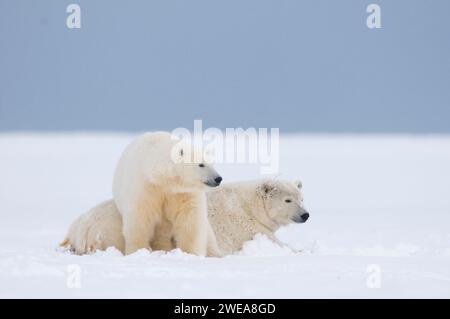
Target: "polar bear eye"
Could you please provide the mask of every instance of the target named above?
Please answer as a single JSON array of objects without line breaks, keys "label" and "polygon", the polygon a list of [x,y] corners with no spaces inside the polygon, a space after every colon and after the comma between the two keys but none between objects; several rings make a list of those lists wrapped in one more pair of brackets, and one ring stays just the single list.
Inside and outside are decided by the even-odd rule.
[{"label": "polar bear eye", "polygon": [[290,203],[293,202],[289,199],[286,199],[285,201],[286,203]]},{"label": "polar bear eye", "polygon": [[200,166],[198,167],[202,167],[202,168],[206,166],[202,163],[198,165]]}]

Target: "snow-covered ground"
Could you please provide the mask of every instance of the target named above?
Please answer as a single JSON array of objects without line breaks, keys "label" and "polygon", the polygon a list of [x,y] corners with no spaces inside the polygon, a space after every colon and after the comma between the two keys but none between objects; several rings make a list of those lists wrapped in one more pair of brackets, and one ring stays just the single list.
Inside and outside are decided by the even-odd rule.
[{"label": "snow-covered ground", "polygon": [[[60,251],[57,247],[72,220],[100,201],[111,197],[111,182],[115,164],[123,148],[134,136],[123,134],[0,134],[0,297],[90,297],[211,298],[272,297],[276,298],[347,297],[391,298],[404,297],[450,297],[450,136],[352,136],[314,135],[282,136],[280,148],[281,179],[302,179],[304,186],[305,204],[312,216],[305,224],[294,224],[279,231],[279,238],[304,252],[293,255],[289,250],[277,247],[262,236],[248,243],[240,254],[223,258],[202,258],[175,251],[168,253],[140,251],[126,258],[113,249],[87,256],[77,256]],[[260,178],[258,166],[218,165],[217,169],[227,181]]]}]

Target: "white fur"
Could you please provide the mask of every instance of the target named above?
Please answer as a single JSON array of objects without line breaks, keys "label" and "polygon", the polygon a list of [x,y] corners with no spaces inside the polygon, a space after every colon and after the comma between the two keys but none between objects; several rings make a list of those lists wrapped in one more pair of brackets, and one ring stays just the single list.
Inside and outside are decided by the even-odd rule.
[{"label": "white fur", "polygon": [[[301,184],[284,181],[249,181],[251,182],[232,183],[221,186],[207,192],[208,213],[209,220],[208,227],[208,256],[219,256],[233,253],[241,249],[245,242],[252,239],[258,233],[264,234],[277,243],[281,245],[274,234],[279,227],[294,222],[295,217],[305,214],[302,201]],[[111,200],[96,206],[82,218],[76,220],[69,230],[65,244],[69,245],[77,253],[90,253],[90,247],[101,249],[113,246],[124,252],[123,245],[124,240],[121,232],[112,230],[121,229],[122,225],[119,211]],[[176,247],[176,240],[172,236],[177,232],[168,220],[163,220],[160,224],[150,245],[154,250],[170,250]],[[101,243],[95,243],[94,238],[101,238]],[[292,203],[286,203],[286,199],[290,199]]]},{"label": "white fur", "polygon": [[[210,223],[215,233],[219,248],[223,254],[230,254],[240,250],[245,242],[254,238],[255,234],[263,234],[278,244],[282,245],[274,234],[280,227],[294,222],[293,218],[298,217],[307,212],[303,207],[303,199],[301,191],[294,183],[286,181],[267,180],[263,181],[253,181],[227,184],[208,192],[208,215]],[[292,202],[286,203],[287,198]]]},{"label": "white fur", "polygon": [[192,155],[191,149],[186,144],[186,149],[180,148],[180,141],[173,139],[168,132],[145,133],[136,139],[124,150],[117,166],[113,183],[113,195],[114,201],[123,218],[123,226],[122,230],[125,242],[125,253],[130,254],[141,248],[152,248],[148,245],[153,241],[157,228],[164,223],[170,224],[174,230],[174,236],[178,247],[187,252],[199,255],[206,255],[208,223],[205,191],[207,187],[205,183],[215,179],[219,174],[208,164],[204,163],[204,167],[199,167],[198,163],[183,161],[184,157]]}]

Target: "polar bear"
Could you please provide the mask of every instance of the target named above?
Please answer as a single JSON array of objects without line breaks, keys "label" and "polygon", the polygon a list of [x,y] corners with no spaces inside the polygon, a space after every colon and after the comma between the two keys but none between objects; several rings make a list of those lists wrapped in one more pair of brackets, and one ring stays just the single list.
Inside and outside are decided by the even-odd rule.
[{"label": "polar bear", "polygon": [[205,188],[218,186],[222,179],[209,163],[205,162],[203,154],[182,141],[173,138],[169,133],[162,132],[142,134],[126,147],[117,165],[113,181],[113,199],[122,217],[123,225],[122,230],[125,242],[125,253],[130,254],[141,248],[149,248],[149,244],[153,241],[155,232],[161,223],[169,223],[173,229],[173,235],[179,248],[186,252],[198,255],[206,255],[208,223]]},{"label": "polar bear", "polygon": [[253,239],[256,234],[263,234],[281,246],[285,246],[276,238],[275,233],[280,227],[292,223],[305,223],[309,217],[309,213],[304,207],[303,202],[302,183],[298,181],[294,182],[275,180],[263,180],[232,183],[223,186],[218,189],[208,190],[208,217],[215,234],[219,249],[222,254],[231,254],[241,249],[246,241]]},{"label": "polar bear", "polygon": [[[74,253],[80,255],[93,253],[98,250],[105,250],[109,247],[115,247],[123,253],[125,253],[125,240],[122,231],[122,217],[115,204],[114,200],[110,199],[99,204],[77,218],[71,225],[65,239],[60,245],[69,249]],[[169,223],[163,222],[155,229],[155,236],[148,246],[155,250],[163,250],[168,251],[176,248],[175,240],[172,235],[172,229]],[[219,250],[213,230],[208,222],[207,248],[208,256],[218,257],[222,255]]]},{"label": "polar bear", "polygon": [[123,253],[125,252],[125,240],[122,233],[122,217],[112,199],[103,202],[94,207],[90,210],[79,217],[72,223],[65,239],[60,245],[67,247],[74,253],[80,255],[94,252],[98,250],[105,250],[109,247],[115,247]]},{"label": "polar bear", "polygon": [[[270,239],[279,245],[283,245],[273,234],[282,226],[291,223],[303,223],[310,217],[303,205],[302,183],[298,182],[292,182],[276,180],[261,180],[226,184],[211,190],[207,191],[208,216],[209,220],[208,229],[208,256],[221,256],[231,254],[241,249],[245,242],[252,239],[256,234],[264,234]],[[120,213],[112,200],[108,200],[95,207],[80,217],[73,223],[63,244],[69,246],[77,254],[89,253],[98,250],[104,250],[109,247],[115,247],[124,253],[125,242],[121,232],[122,220]],[[163,221],[157,229],[153,240],[149,245],[156,250],[170,250],[176,247],[176,240],[173,236],[173,230],[169,223]]]}]

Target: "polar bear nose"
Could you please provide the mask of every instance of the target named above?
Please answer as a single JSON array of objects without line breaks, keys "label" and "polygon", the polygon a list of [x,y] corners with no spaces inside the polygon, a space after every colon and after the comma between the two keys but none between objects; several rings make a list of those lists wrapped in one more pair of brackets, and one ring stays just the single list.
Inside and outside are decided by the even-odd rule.
[{"label": "polar bear nose", "polygon": [[222,177],[220,176],[217,177],[213,180],[218,184],[216,185],[220,185],[221,181],[222,181]]},{"label": "polar bear nose", "polygon": [[304,222],[308,220],[309,217],[309,213],[305,213],[301,215],[301,217]]}]

